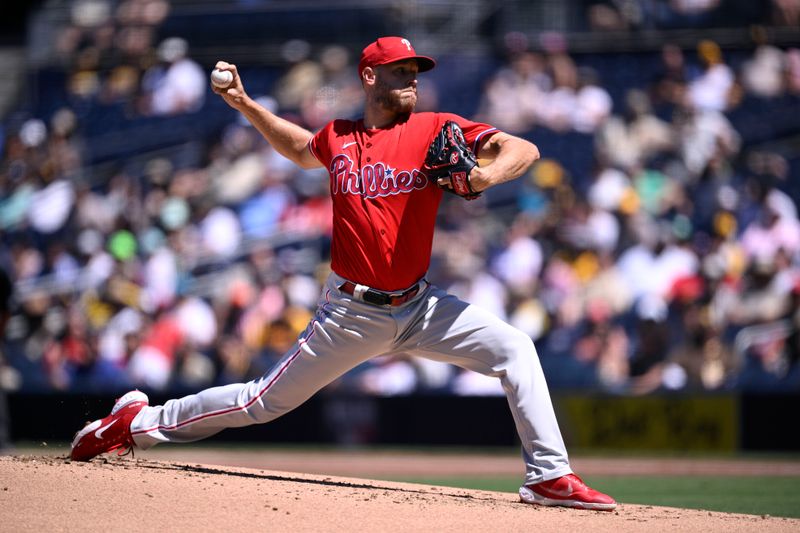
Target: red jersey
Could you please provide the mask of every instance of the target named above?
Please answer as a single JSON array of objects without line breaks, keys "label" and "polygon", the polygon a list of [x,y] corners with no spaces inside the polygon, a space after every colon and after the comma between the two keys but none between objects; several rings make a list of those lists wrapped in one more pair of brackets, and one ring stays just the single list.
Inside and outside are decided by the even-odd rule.
[{"label": "red jersey", "polygon": [[313,137],[309,144],[310,151],[329,171],[333,205],[332,270],[341,276],[355,282],[385,291],[393,291],[407,288],[424,276],[429,266],[436,215],[443,191],[427,179],[422,170],[429,144],[447,120],[454,120],[462,129],[466,139],[476,153],[496,129],[486,124],[473,122],[451,113],[411,113],[386,128],[365,129],[363,121],[335,120],[328,124]]}]

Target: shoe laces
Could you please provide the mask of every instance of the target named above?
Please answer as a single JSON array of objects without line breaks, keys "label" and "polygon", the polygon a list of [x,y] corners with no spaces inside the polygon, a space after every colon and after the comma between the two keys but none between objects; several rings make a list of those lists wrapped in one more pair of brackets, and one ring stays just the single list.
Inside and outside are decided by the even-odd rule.
[{"label": "shoe laces", "polygon": [[118,450],[117,457],[123,457],[129,455],[133,458],[135,458],[134,447],[128,442],[126,441],[113,446],[107,450],[107,454],[108,453]]}]

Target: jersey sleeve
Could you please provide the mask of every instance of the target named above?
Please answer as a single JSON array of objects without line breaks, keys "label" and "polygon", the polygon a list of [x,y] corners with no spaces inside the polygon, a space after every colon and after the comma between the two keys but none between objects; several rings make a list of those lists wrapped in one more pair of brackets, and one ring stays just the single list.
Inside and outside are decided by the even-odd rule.
[{"label": "jersey sleeve", "polygon": [[333,126],[333,122],[331,122],[316,133],[309,142],[308,149],[315,158],[326,168],[330,167],[331,157],[332,159],[330,139]]},{"label": "jersey sleeve", "polygon": [[454,120],[461,128],[464,134],[465,139],[474,153],[477,154],[485,142],[494,134],[500,132],[497,128],[485,123],[475,122],[452,113],[440,113],[441,125],[448,120]]}]

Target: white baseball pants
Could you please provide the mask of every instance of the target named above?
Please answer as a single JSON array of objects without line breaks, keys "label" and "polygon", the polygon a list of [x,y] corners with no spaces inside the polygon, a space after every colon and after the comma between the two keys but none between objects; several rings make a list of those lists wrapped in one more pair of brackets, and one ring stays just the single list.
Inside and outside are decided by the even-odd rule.
[{"label": "white baseball pants", "polygon": [[462,301],[440,289],[423,282],[424,290],[403,305],[379,307],[357,300],[337,288],[346,280],[332,273],[323,290],[315,316],[297,342],[269,372],[254,381],[211,388],[158,406],[145,407],[131,423],[131,432],[137,448],[146,449],[163,442],[192,442],[208,437],[226,428],[269,422],[297,407],[326,385],[347,371],[375,356],[397,353],[407,353],[455,365],[501,379],[522,445],[526,471],[525,485],[556,478],[571,472],[566,451],[554,412],[545,378],[533,343],[529,337],[487,311]]}]

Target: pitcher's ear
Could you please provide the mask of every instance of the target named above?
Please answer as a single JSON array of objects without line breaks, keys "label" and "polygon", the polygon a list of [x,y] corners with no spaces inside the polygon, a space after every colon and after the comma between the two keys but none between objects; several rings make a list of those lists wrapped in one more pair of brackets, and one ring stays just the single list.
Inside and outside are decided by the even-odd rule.
[{"label": "pitcher's ear", "polygon": [[375,83],[376,72],[373,67],[365,67],[361,74],[361,77],[363,81],[369,84]]}]

